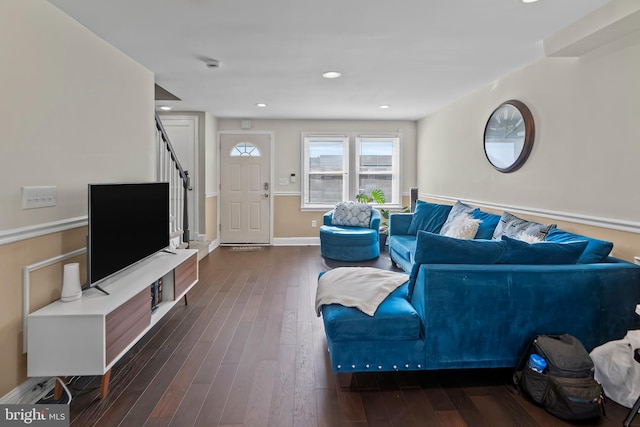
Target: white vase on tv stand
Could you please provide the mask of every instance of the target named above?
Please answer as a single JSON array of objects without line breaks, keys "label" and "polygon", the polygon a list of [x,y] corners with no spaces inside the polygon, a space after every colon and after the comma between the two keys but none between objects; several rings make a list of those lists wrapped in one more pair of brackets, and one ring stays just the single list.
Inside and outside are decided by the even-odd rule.
[{"label": "white vase on tv stand", "polygon": [[61,294],[61,301],[66,302],[73,301],[81,298],[82,294],[79,269],[79,263],[72,263],[68,264],[65,264],[63,270],[63,284]]}]

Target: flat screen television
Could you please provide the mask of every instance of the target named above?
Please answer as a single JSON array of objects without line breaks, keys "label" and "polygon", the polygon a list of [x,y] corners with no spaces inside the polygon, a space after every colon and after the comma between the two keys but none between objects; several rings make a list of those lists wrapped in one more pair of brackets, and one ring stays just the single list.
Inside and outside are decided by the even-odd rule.
[{"label": "flat screen television", "polygon": [[88,185],[88,227],[87,250],[87,288],[98,285],[102,281],[160,251],[166,249],[169,245],[169,184],[164,182],[147,183],[93,184]]}]

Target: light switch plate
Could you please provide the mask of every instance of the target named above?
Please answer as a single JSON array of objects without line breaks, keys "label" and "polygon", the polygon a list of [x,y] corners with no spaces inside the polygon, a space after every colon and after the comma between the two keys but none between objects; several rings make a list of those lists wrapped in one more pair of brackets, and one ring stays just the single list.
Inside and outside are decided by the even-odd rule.
[{"label": "light switch plate", "polygon": [[57,202],[57,190],[56,186],[35,186],[31,187],[22,187],[22,209],[31,209],[56,206]]}]

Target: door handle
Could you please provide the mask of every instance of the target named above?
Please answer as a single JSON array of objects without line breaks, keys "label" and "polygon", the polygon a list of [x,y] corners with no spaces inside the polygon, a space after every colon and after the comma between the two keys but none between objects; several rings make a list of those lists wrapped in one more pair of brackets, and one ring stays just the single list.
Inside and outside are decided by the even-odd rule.
[{"label": "door handle", "polygon": [[268,198],[270,196],[268,195],[270,194],[266,193],[262,195],[264,198]]}]

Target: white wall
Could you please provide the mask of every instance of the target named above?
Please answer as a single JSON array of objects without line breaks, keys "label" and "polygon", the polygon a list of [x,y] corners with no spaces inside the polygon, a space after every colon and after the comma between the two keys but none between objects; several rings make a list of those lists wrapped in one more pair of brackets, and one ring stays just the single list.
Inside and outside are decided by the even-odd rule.
[{"label": "white wall", "polygon": [[[128,181],[147,181],[155,179],[154,104],[154,77],[152,73],[104,41],[44,0],[3,0],[0,5],[0,120],[0,231],[87,215],[86,187],[89,182]],[[58,193],[57,207],[28,210],[21,210],[21,186],[56,185]]]},{"label": "white wall", "polygon": [[219,190],[217,170],[218,170],[217,118],[208,113],[205,113],[205,163],[204,167],[205,173],[205,191],[206,195],[218,194]]},{"label": "white wall", "polygon": [[[545,58],[494,83],[419,121],[418,126],[418,183],[421,195],[436,195],[496,204],[595,217],[616,222],[632,222],[638,226],[640,219],[640,198],[637,193],[640,182],[640,51],[640,43],[624,47],[618,46],[600,49],[580,58]],[[495,171],[485,158],[482,141],[485,124],[493,109],[508,99],[520,99],[532,110],[536,126],[536,135],[533,149],[527,163],[518,171],[506,175]]]}]

